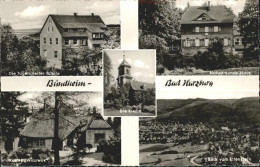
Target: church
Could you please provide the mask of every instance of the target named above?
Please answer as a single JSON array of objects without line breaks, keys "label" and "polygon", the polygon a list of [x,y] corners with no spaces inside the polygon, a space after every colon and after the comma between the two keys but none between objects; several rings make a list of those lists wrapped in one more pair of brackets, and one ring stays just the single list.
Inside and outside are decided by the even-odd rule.
[{"label": "church", "polygon": [[146,90],[151,89],[155,90],[155,83],[150,83],[142,82],[135,80],[135,79],[131,74],[131,66],[126,60],[125,55],[123,55],[123,60],[121,64],[119,65],[118,70],[118,74],[117,83],[118,87],[120,87],[125,84],[128,83],[130,84],[130,90],[129,95],[132,96],[136,93],[134,92],[143,91],[148,91]]}]

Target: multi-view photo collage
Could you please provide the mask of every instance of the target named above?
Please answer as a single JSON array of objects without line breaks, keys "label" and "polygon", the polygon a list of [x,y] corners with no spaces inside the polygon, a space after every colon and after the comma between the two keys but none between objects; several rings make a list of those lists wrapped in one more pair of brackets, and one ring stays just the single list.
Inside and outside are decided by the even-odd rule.
[{"label": "multi-view photo collage", "polygon": [[43,0],[0,0],[1,82],[1,145],[1,166],[259,166],[260,159],[259,144],[260,139],[259,84],[259,0]]}]

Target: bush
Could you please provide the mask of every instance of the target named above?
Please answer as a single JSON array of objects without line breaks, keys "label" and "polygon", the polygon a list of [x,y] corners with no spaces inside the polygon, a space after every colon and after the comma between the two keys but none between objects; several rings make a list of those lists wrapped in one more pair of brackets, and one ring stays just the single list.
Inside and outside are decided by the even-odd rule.
[{"label": "bush", "polygon": [[162,64],[158,64],[157,67],[157,74],[161,74],[164,73],[165,70],[163,65]]},{"label": "bush", "polygon": [[155,106],[153,105],[148,105],[150,106],[145,105],[143,109],[143,112],[151,113],[155,113]]},{"label": "bush", "polygon": [[121,163],[121,140],[117,139],[112,140],[108,141],[108,143],[105,143],[104,147],[103,145],[104,152],[104,156],[102,158],[103,161],[106,162],[110,163],[119,164]]}]

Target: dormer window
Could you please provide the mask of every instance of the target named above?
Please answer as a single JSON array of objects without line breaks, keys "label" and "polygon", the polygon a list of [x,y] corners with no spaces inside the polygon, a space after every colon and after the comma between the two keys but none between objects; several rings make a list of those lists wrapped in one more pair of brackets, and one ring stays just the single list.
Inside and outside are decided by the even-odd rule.
[{"label": "dormer window", "polygon": [[95,38],[100,38],[100,34],[98,33],[93,33],[92,37]]}]

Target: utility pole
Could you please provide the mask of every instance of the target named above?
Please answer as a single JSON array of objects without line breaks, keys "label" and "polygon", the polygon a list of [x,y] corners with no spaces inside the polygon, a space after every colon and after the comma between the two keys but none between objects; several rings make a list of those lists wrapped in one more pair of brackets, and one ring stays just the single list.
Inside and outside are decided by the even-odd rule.
[{"label": "utility pole", "polygon": [[54,153],[54,165],[60,166],[58,165],[60,165],[60,161],[59,150],[60,146],[59,131],[59,106],[58,108],[59,104],[59,93],[57,92],[55,92],[55,100],[54,117],[54,139],[53,141],[54,145],[53,143]]}]

